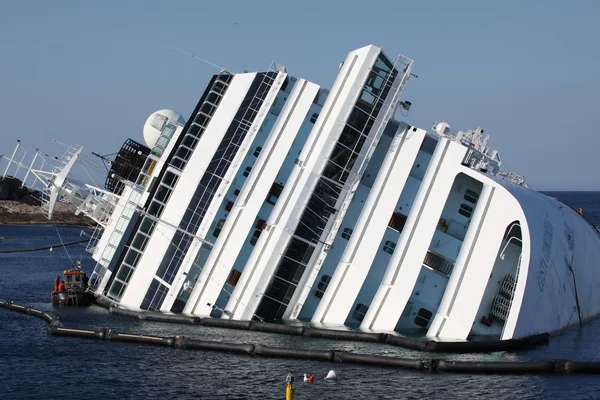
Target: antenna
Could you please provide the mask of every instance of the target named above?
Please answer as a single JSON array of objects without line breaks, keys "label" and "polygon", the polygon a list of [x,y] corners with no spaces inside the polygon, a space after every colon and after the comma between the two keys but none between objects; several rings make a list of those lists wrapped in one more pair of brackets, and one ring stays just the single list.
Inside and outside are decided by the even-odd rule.
[{"label": "antenna", "polygon": [[107,157],[112,156],[118,153],[113,153],[105,155],[104,156],[94,152],[91,152],[91,154],[99,158],[103,161],[103,164],[107,172],[109,172],[109,167],[108,169],[107,165],[112,165],[113,163],[114,162]]},{"label": "antenna", "polygon": [[174,46],[166,44],[165,46],[166,46],[174,50],[190,56],[196,59],[206,63],[214,67],[218,68],[222,71],[228,72],[232,74],[234,73],[230,71],[229,70],[209,61],[205,59],[199,57],[193,54],[187,52]]}]

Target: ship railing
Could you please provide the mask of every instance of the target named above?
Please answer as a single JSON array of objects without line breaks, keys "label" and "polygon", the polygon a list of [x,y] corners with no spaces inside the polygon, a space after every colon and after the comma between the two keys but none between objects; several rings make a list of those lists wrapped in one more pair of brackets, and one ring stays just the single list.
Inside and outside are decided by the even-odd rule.
[{"label": "ship railing", "polygon": [[101,224],[97,224],[86,246],[86,251],[92,254],[94,254],[95,251],[98,243],[102,235],[102,232],[104,228]]},{"label": "ship railing", "polygon": [[[508,318],[512,305],[513,300],[517,285],[520,271],[522,259],[522,252],[518,257],[516,269],[514,276],[509,274],[505,278],[501,287],[501,296],[504,292],[504,296],[508,295],[508,301],[506,313],[504,317],[504,323]],[[502,328],[502,332],[500,338],[502,339],[504,336],[504,332],[506,327],[506,323]]]}]

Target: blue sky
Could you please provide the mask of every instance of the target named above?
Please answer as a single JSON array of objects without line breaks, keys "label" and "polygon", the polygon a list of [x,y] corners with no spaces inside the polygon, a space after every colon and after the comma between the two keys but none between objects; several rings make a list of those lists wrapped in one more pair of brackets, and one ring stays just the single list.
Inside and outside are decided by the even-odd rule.
[{"label": "blue sky", "polygon": [[597,158],[600,147],[599,119],[600,90],[598,42],[600,38],[600,2],[592,1],[397,1],[242,1],[212,2],[190,1],[1,1],[0,5],[0,153],[10,153],[17,138],[29,149],[37,147],[58,153],[53,137],[70,144],[84,144],[87,152],[110,153],[117,151],[128,136],[142,142],[142,126],[149,113],[162,108],[173,108],[188,117],[215,69],[165,46],[171,44],[236,72],[266,69],[273,60],[285,65],[290,73],[330,88],[347,51],[369,44],[380,45],[389,56],[401,53],[415,60],[414,71],[420,78],[410,80],[402,98],[413,103],[408,123],[430,130],[434,121],[448,121],[453,128],[465,130],[480,125],[491,135],[491,145],[499,150],[507,169],[525,175],[529,183],[541,190],[600,190],[600,173]]}]

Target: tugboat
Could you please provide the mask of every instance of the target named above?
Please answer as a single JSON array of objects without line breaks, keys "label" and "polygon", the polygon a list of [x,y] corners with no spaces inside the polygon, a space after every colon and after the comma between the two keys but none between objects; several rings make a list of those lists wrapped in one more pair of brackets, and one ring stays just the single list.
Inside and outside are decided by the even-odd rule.
[{"label": "tugboat", "polygon": [[92,304],[94,300],[93,293],[89,292],[87,283],[88,279],[84,271],[80,267],[80,261],[78,261],[78,267],[65,270],[63,273],[64,277],[64,291],[53,291],[51,295],[51,301],[54,306],[88,306]]}]

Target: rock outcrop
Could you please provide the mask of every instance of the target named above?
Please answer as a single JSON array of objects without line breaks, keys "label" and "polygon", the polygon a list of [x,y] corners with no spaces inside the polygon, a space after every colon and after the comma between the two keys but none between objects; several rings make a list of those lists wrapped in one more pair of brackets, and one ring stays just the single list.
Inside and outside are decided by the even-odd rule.
[{"label": "rock outcrop", "polygon": [[18,202],[29,205],[36,206],[40,206],[40,201],[39,199],[41,195],[39,191],[31,190],[29,188],[22,186],[22,181],[16,178],[8,177],[0,179],[0,201],[5,201],[5,200]]},{"label": "rock outcrop", "polygon": [[82,215],[75,215],[73,207],[71,205],[63,203],[57,203],[54,210],[52,220],[48,220],[42,208],[40,199],[41,193],[25,187],[21,188],[22,182],[18,179],[9,177],[0,180],[0,225],[48,224],[55,223],[59,225],[95,225],[94,221]]}]

